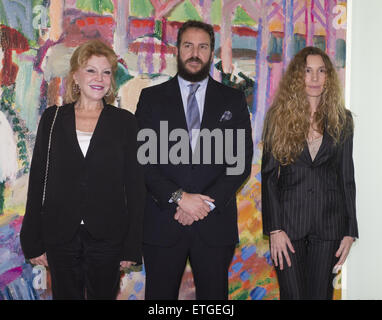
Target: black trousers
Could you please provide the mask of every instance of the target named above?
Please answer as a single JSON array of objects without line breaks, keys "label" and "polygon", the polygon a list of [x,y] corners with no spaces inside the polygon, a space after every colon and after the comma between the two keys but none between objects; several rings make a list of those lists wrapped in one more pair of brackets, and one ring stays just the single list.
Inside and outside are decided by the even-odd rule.
[{"label": "black trousers", "polygon": [[120,271],[119,269],[122,244],[118,245],[108,243],[107,241],[94,239],[86,229],[84,225],[81,225],[74,238],[68,243],[53,247],[47,249],[47,256],[52,282],[52,294],[54,300],[82,300],[86,299],[93,300],[110,300],[115,299],[118,293],[120,280]]},{"label": "black trousers", "polygon": [[284,257],[284,267],[281,271],[278,266],[276,269],[280,291],[280,300],[332,300],[334,287],[333,282],[335,276],[332,272],[335,265],[338,260],[335,254],[340,245],[340,240],[329,241],[321,240],[314,236],[309,236],[300,240],[291,241],[295,251],[294,255],[288,248],[288,252],[291,260],[291,267],[288,266]]},{"label": "black trousers", "polygon": [[228,270],[234,253],[235,245],[214,247],[209,246],[201,240],[194,226],[184,227],[185,232],[180,241],[174,247],[163,247],[152,245],[144,244],[143,249],[144,262],[146,273],[145,300],[177,300],[178,298],[180,285],[187,261],[189,259],[194,279],[197,300],[228,300]]}]

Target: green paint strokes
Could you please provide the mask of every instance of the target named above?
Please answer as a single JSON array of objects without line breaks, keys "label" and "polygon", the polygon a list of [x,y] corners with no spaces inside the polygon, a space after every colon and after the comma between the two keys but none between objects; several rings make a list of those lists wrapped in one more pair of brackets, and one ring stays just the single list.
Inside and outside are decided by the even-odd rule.
[{"label": "green paint strokes", "polygon": [[17,134],[18,142],[17,144],[19,161],[20,159],[24,168],[23,173],[29,173],[29,164],[27,151],[26,144],[26,137],[28,133],[28,129],[24,126],[19,114],[14,110],[15,92],[15,84],[13,84],[9,86],[2,86],[2,93],[0,101],[0,110],[6,113],[11,121],[13,131]]},{"label": "green paint strokes", "polygon": [[232,22],[233,25],[239,25],[252,26],[256,26],[257,24],[246,12],[243,8],[239,6],[236,10],[233,21]]},{"label": "green paint strokes", "polygon": [[268,285],[274,282],[275,280],[272,278],[265,278],[264,280],[260,280],[256,281],[256,286],[263,286]]},{"label": "green paint strokes", "polygon": [[[22,61],[15,54],[14,61],[19,67],[16,79],[15,98],[15,110],[19,110],[19,115],[25,122],[26,127],[32,132],[36,131],[38,122],[38,113],[37,111],[40,107],[40,89],[43,79],[43,74],[35,73],[33,74],[33,64],[28,61]],[[33,50],[29,50],[26,54],[34,55]]]},{"label": "green paint strokes", "polygon": [[113,13],[114,9],[114,7],[112,1],[108,0],[77,0],[76,3],[77,8],[82,10],[89,11],[93,11],[93,12],[101,14],[105,12]]},{"label": "green paint strokes", "polygon": [[8,20],[7,15],[5,10],[4,5],[1,0],[0,2],[0,24],[4,25],[8,25]]},{"label": "green paint strokes", "polygon": [[169,21],[175,21],[184,22],[188,20],[193,20],[202,21],[201,17],[195,8],[190,2],[191,1],[187,0],[180,4],[174,9],[171,12],[168,18]]},{"label": "green paint strokes", "polygon": [[5,186],[5,182],[0,182],[0,217],[3,213],[4,205],[4,196]]},{"label": "green paint strokes", "polygon": [[129,74],[128,71],[123,65],[119,64],[118,63],[118,68],[116,72],[115,79],[117,87],[117,90],[124,84],[133,78],[135,78]]},{"label": "green paint strokes", "polygon": [[222,17],[222,1],[220,0],[216,0],[212,2],[211,7],[211,23],[214,25],[221,25]]},{"label": "green paint strokes", "polygon": [[151,17],[153,14],[154,8],[151,3],[150,0],[131,0],[130,3],[130,7],[131,15],[135,17],[139,17],[146,18]]},{"label": "green paint strokes", "polygon": [[240,282],[233,282],[235,283],[230,283],[229,286],[229,294],[231,294],[242,287],[242,283]]},{"label": "green paint strokes", "polygon": [[162,39],[162,31],[163,33],[162,25],[162,21],[156,20],[155,23],[154,36],[160,40]]},{"label": "green paint strokes", "polygon": [[336,53],[335,57],[336,67],[339,68],[345,68],[346,64],[346,44],[345,40],[341,39],[337,39],[336,42]]},{"label": "green paint strokes", "polygon": [[247,291],[243,291],[233,297],[233,300],[247,300],[248,296],[249,298],[249,293]]}]

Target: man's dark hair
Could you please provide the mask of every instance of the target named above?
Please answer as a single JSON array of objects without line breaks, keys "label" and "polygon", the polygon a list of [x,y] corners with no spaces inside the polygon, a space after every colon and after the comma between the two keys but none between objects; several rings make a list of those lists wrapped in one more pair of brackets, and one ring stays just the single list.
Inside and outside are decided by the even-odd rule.
[{"label": "man's dark hair", "polygon": [[214,31],[212,25],[199,21],[194,20],[190,20],[186,22],[185,22],[178,31],[177,40],[177,46],[179,50],[181,48],[180,47],[182,35],[187,29],[191,28],[195,28],[204,30],[205,32],[209,34],[210,40],[211,51],[214,51],[215,39]]}]

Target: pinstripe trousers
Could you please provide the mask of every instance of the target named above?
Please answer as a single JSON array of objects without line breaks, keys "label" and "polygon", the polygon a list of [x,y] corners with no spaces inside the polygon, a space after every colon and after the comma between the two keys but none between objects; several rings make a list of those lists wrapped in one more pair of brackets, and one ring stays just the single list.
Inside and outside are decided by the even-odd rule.
[{"label": "pinstripe trousers", "polygon": [[314,236],[308,236],[303,239],[291,241],[295,250],[295,254],[288,250],[291,261],[291,267],[289,267],[284,258],[284,267],[281,271],[278,266],[276,269],[280,291],[280,300],[331,300],[333,297],[333,281],[335,276],[332,272],[333,268],[338,260],[335,254],[339,247],[341,240],[321,240]]}]

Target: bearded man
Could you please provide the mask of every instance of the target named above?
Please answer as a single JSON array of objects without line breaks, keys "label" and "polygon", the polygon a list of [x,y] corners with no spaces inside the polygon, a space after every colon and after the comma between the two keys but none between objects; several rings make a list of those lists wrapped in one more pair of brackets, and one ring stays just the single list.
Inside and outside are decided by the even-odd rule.
[{"label": "bearded man", "polygon": [[[171,138],[171,132],[176,129],[185,129],[189,156],[185,162],[175,163],[158,156],[159,162],[145,164],[145,179],[148,192],[145,209],[143,254],[146,273],[145,298],[158,300],[169,299],[178,300],[179,288],[187,260],[189,259],[193,274],[197,300],[212,299],[228,300],[228,269],[233,257],[235,246],[238,242],[236,193],[250,173],[253,148],[250,120],[245,95],[241,91],[226,86],[216,81],[209,75],[214,56],[214,31],[211,25],[196,21],[188,21],[179,29],[177,41],[177,54],[178,74],[169,81],[142,90],[138,104],[136,114],[140,128],[153,130],[156,135],[156,149],[163,153],[171,155],[170,149],[180,141]],[[228,151],[233,151],[238,159],[243,160],[243,169],[231,175],[227,170],[234,164],[226,158],[221,162],[221,153],[226,156]],[[216,138],[207,145],[200,138],[202,130],[209,130],[224,140],[219,146]],[[170,133],[170,140],[163,144],[162,129],[164,122]],[[209,161],[192,161],[196,151],[202,160],[207,153]],[[226,139],[226,132],[232,133],[234,139]]]}]

